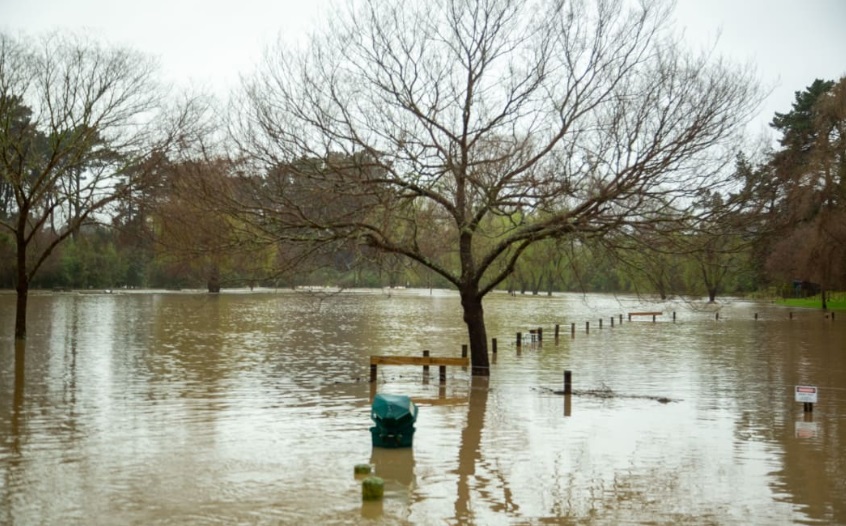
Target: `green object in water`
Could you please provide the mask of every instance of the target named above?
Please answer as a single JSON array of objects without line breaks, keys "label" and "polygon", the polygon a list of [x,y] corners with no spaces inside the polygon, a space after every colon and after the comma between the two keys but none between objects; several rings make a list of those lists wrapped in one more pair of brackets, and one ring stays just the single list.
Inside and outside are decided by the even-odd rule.
[{"label": "green object in water", "polygon": [[418,413],[418,409],[408,396],[400,395],[377,394],[372,402],[371,417],[375,425],[370,428],[373,446],[390,448],[411,447],[413,442],[414,426]]},{"label": "green object in water", "polygon": [[355,476],[356,475],[366,475],[370,474],[372,469],[370,464],[357,464],[354,469]]},{"label": "green object in water", "polygon": [[362,496],[363,500],[381,500],[384,494],[384,481],[381,477],[372,476],[364,479],[362,483]]}]

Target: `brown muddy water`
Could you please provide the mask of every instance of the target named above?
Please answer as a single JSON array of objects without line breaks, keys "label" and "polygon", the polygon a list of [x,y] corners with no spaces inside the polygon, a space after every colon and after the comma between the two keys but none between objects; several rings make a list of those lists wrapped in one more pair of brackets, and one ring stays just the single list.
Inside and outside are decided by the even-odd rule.
[{"label": "brown muddy water", "polygon": [[[330,298],[318,293],[271,292],[84,294],[43,294],[32,296],[25,360],[17,360],[12,336],[14,295],[0,293],[0,524],[51,524],[846,524],[846,312],[833,321],[816,311],[797,311],[791,320],[786,309],[763,303],[725,299],[718,307],[686,303],[643,304],[638,298],[594,295],[516,296],[494,294],[485,301],[489,335],[499,342],[489,381],[473,381],[465,369],[450,367],[445,388],[416,367],[380,367],[377,391],[411,395],[420,405],[413,449],[374,450],[370,436],[368,367],[370,354],[458,356],[466,339],[456,294],[447,291],[351,291]],[[386,483],[382,502],[362,504],[360,483],[352,472],[359,463],[371,463]],[[810,415],[794,399],[795,385],[818,385],[819,399]],[[665,312],[654,324],[649,317],[610,326],[610,317],[641,309]],[[544,343],[515,349],[515,333],[543,326]],[[573,397],[558,396],[564,369],[573,371]],[[560,341],[554,342],[554,324],[560,324]]]}]

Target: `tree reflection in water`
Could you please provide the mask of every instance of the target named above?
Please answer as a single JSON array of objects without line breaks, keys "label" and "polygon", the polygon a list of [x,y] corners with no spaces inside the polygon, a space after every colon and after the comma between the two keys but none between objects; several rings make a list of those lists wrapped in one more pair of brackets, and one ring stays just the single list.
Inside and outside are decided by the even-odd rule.
[{"label": "tree reflection in water", "polygon": [[[472,508],[471,487],[492,487],[490,481],[482,479],[486,476],[476,471],[484,461],[482,453],[482,436],[486,415],[489,390],[489,377],[472,377],[469,396],[467,420],[461,435],[459,454],[457,490],[454,506],[455,520],[460,523],[475,523]],[[495,505],[493,511],[499,512],[514,511],[520,508],[512,500],[512,493],[506,481],[500,478],[499,483],[503,489],[504,501]],[[477,479],[479,484],[473,484]]]}]

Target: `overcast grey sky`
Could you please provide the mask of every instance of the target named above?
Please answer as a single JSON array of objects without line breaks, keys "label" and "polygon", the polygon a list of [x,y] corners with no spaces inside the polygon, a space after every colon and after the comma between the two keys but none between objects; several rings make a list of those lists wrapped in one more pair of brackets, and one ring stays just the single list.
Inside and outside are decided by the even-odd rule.
[{"label": "overcast grey sky", "polygon": [[[91,31],[110,41],[131,46],[159,57],[166,77],[178,83],[206,87],[222,96],[238,83],[239,74],[249,72],[261,55],[264,46],[273,42],[279,34],[288,39],[295,39],[325,18],[330,5],[329,0],[98,0],[0,0],[0,30],[33,34],[61,28]],[[718,52],[741,62],[754,64],[764,85],[773,86],[773,92],[763,105],[761,115],[756,121],[756,129],[763,129],[775,111],[788,111],[795,91],[805,89],[815,78],[836,79],[846,75],[846,0],[677,0],[677,20],[692,45],[701,46],[719,36]]]}]

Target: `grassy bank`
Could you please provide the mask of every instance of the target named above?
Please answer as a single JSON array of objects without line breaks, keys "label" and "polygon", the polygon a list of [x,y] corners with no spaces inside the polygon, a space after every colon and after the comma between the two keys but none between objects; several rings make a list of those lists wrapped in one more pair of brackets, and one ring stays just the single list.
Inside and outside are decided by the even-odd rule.
[{"label": "grassy bank", "polygon": [[[822,304],[820,295],[816,295],[808,298],[794,298],[780,299],[775,302],[783,305],[800,308],[815,308],[820,309]],[[833,292],[828,294],[827,309],[835,311],[846,311],[846,292]]]}]

